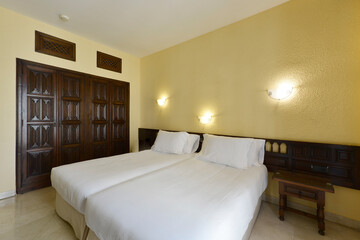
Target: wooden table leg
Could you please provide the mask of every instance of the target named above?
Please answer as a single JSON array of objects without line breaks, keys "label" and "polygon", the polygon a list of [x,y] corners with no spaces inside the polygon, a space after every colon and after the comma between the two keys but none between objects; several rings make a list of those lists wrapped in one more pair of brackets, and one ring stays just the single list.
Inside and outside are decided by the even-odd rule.
[{"label": "wooden table leg", "polygon": [[319,229],[318,231],[320,235],[324,235],[325,233],[325,228],[324,215],[325,197],[325,193],[323,192],[318,192],[317,210],[318,228]]},{"label": "wooden table leg", "polygon": [[86,240],[88,236],[89,230],[89,228],[86,224],[83,232],[82,239],[82,240]]},{"label": "wooden table leg", "polygon": [[286,195],[284,193],[284,184],[280,182],[279,183],[279,197],[280,195],[279,202],[279,219],[282,221],[284,221],[284,211],[286,207],[286,200],[287,202]]}]

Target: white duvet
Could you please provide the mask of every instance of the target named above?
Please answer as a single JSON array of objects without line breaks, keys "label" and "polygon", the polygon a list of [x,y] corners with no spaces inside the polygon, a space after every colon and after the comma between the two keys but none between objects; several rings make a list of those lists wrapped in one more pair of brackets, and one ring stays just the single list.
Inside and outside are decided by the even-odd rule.
[{"label": "white duvet", "polygon": [[232,168],[191,158],[158,171],[115,186],[89,197],[86,204],[85,217],[87,224],[101,240],[220,240],[237,240],[242,239],[254,214],[258,200],[267,185],[267,170],[265,166],[252,167],[246,170]]},{"label": "white duvet", "polygon": [[135,153],[131,153],[103,158],[76,163],[53,168],[51,172],[51,179],[52,185],[60,196],[78,211],[83,214],[84,213],[86,200],[90,195],[120,183],[147,173],[166,167],[193,156],[195,154],[186,154],[180,155],[159,153],[150,150],[146,150]]}]

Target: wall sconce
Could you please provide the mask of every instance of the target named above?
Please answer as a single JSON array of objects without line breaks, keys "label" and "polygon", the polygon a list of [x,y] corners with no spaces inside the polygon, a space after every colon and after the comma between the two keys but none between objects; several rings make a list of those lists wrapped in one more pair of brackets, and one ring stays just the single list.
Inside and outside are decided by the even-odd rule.
[{"label": "wall sconce", "polygon": [[293,90],[293,86],[290,84],[282,84],[276,89],[271,89],[267,90],[269,96],[274,99],[278,100],[282,100],[288,97],[292,94]]},{"label": "wall sconce", "polygon": [[205,124],[209,124],[212,120],[212,114],[210,113],[206,113],[202,116],[197,117],[199,118],[200,123]]},{"label": "wall sconce", "polygon": [[164,106],[166,104],[167,98],[166,97],[162,97],[164,98],[157,99],[157,102],[159,106]]}]

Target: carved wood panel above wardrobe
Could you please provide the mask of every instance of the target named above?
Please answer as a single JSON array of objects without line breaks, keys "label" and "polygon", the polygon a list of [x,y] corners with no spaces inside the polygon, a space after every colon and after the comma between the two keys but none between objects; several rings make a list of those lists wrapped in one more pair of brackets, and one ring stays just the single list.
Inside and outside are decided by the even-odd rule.
[{"label": "carved wood panel above wardrobe", "polygon": [[17,59],[17,175],[17,192],[22,193],[50,185],[50,176],[51,168],[60,165],[129,152],[129,83],[95,76],[23,60]]}]

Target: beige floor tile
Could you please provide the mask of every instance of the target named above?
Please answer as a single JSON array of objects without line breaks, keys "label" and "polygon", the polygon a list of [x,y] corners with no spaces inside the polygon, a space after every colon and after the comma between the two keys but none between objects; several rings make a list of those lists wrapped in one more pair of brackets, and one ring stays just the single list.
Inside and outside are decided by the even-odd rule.
[{"label": "beige floor tile", "polygon": [[59,218],[55,212],[55,190],[50,188],[43,189],[31,192],[11,198],[0,200],[0,240],[21,240],[26,239],[33,240],[58,239],[71,240],[76,239],[72,229],[69,225],[60,218]]},{"label": "beige floor tile", "polygon": [[326,231],[325,236],[318,235],[317,220],[290,212],[285,212],[285,221],[280,221],[278,218],[278,206],[265,202],[263,202],[256,222],[251,235],[250,240],[266,239],[273,240],[281,239],[298,240],[360,240],[360,232],[335,223],[326,221]]},{"label": "beige floor tile", "polygon": [[[52,239],[61,240],[75,240],[76,238],[71,227],[56,214],[55,209],[55,191],[52,187],[38,190],[11,198],[0,200],[0,240],[48,240]],[[326,222],[326,236],[322,236],[317,233],[317,224],[315,220],[289,212],[285,212],[285,221],[278,220],[278,206],[269,203],[263,202],[258,217],[249,240],[298,240],[302,239],[311,240],[360,240],[360,232],[331,222]]]}]

